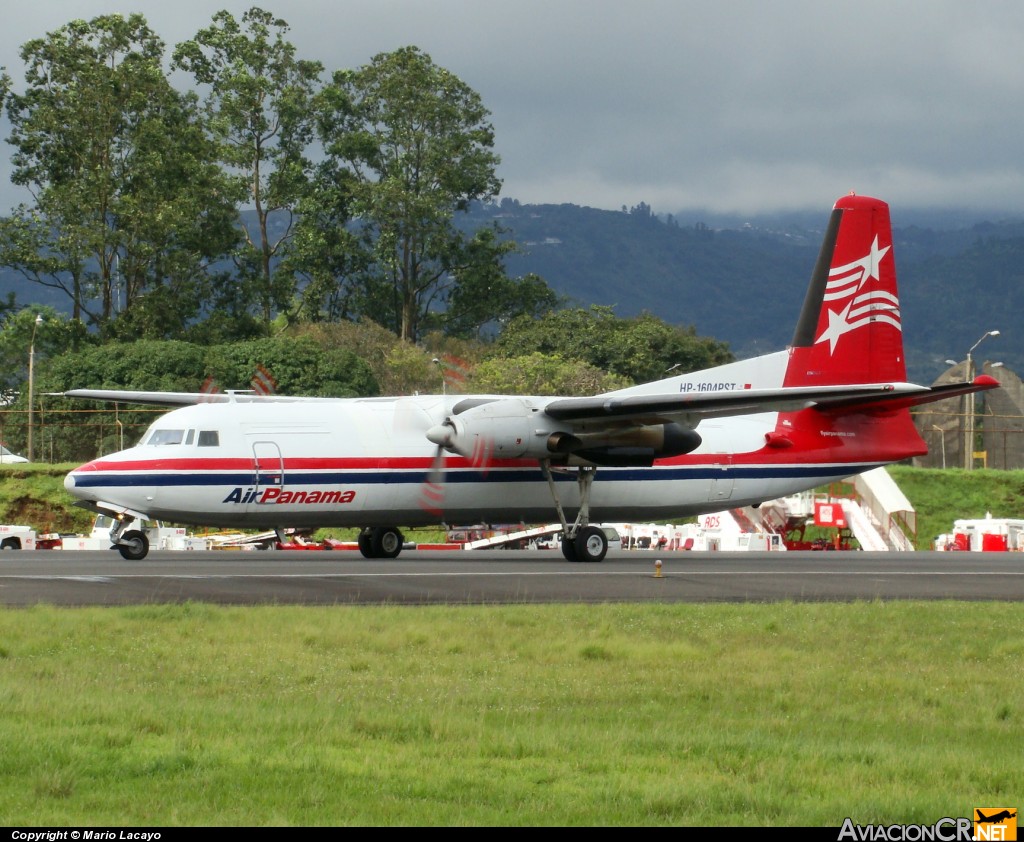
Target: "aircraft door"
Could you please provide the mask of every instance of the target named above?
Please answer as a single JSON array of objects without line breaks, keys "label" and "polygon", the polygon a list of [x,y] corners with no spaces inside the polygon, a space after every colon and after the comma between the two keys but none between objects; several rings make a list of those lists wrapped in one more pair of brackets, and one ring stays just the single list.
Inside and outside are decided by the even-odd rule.
[{"label": "aircraft door", "polygon": [[252,445],[254,457],[253,483],[254,493],[251,503],[258,504],[265,501],[264,496],[275,489],[279,497],[285,486],[285,474],[282,454],[277,444],[271,441],[255,441]]},{"label": "aircraft door", "polygon": [[711,467],[714,473],[711,479],[708,498],[710,502],[725,502],[731,499],[735,484],[735,479],[731,471],[731,456],[727,454],[718,454],[719,460]]}]

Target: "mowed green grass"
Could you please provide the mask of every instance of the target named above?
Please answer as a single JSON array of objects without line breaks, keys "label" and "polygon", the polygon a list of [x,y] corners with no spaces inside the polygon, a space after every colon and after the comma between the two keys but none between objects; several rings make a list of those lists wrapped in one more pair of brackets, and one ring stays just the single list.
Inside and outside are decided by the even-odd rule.
[{"label": "mowed green grass", "polygon": [[847,604],[462,606],[458,607],[220,607],[196,604],[115,608],[0,610],[0,824],[10,826],[209,825],[840,825],[847,815],[857,823],[933,823],[942,817],[970,816],[973,806],[1017,806],[1024,791],[1020,744],[1024,713],[1024,632],[1019,605],[940,602],[876,602]]}]

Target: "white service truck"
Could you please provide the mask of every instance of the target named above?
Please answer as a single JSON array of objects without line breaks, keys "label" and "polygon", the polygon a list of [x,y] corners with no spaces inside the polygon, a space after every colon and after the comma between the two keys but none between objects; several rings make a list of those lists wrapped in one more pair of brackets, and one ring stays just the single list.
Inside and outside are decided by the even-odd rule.
[{"label": "white service truck", "polygon": [[0,525],[0,550],[32,550],[36,549],[37,534],[31,527],[18,525]]},{"label": "white service truck", "polygon": [[[147,526],[141,521],[133,520],[129,525],[128,530],[139,530],[145,533],[149,546],[155,549],[184,550],[200,550],[209,548],[206,539],[190,537],[184,527],[165,527],[159,521]],[[97,515],[90,536],[62,536],[62,549],[67,551],[80,550],[109,550],[112,546],[109,535],[114,519],[105,515]]]}]

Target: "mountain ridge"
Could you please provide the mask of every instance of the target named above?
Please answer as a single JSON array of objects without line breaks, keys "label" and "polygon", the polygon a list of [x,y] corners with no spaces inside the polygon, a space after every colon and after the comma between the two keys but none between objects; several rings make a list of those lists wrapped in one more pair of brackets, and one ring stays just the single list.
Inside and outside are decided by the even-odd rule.
[{"label": "mountain ridge", "polygon": [[[671,323],[694,326],[698,333],[728,342],[738,358],[784,349],[790,340],[828,218],[824,211],[818,224],[804,228],[790,215],[757,218],[738,228],[715,228],[704,222],[682,224],[677,217],[656,217],[645,204],[625,211],[598,211],[566,204],[533,206],[504,202],[498,207],[475,208],[474,214],[500,223],[525,250],[507,259],[510,274],[538,273],[558,292],[578,304],[613,305],[617,316],[630,317],[646,310]],[[980,335],[997,328],[1002,334],[985,349],[1014,370],[1024,370],[1024,347],[1009,318],[1024,305],[1024,220],[1003,217],[999,222],[980,220],[966,227],[944,230],[918,224],[930,218],[967,219],[967,211],[930,211],[924,217],[905,211],[903,226],[894,221],[893,231],[909,377],[920,382],[932,383],[946,368],[945,359],[962,359]]]}]

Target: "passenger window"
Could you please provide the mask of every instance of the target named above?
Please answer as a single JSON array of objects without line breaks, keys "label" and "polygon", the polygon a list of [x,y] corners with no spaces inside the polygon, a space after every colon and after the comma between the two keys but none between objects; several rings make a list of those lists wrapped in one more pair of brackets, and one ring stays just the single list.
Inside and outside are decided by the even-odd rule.
[{"label": "passenger window", "polygon": [[214,447],[219,446],[219,436],[218,431],[213,431],[203,430],[199,432],[198,445],[202,447],[207,446]]}]

